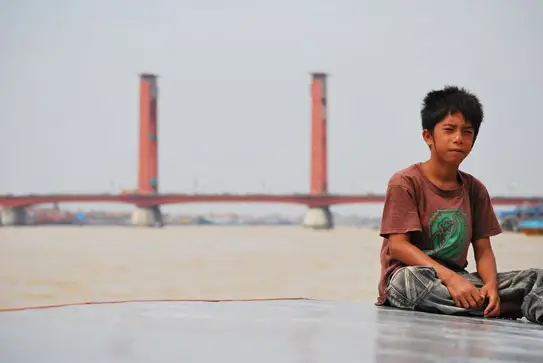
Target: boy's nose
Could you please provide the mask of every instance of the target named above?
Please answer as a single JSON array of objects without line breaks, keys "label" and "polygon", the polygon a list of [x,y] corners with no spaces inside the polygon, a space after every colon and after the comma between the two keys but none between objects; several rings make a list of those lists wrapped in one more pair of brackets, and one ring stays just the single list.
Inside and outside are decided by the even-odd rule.
[{"label": "boy's nose", "polygon": [[461,143],[463,142],[463,138],[461,133],[455,133],[453,140],[456,143]]}]

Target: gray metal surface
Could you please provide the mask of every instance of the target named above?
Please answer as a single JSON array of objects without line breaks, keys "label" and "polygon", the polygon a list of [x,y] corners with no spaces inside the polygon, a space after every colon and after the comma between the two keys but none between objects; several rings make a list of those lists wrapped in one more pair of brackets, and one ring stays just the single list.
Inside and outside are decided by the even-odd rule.
[{"label": "gray metal surface", "polygon": [[543,327],[524,321],[489,320],[474,318],[444,316],[379,308],[368,302],[288,301],[266,301],[262,302],[185,302],[175,303],[163,302],[76,306],[58,308],[0,313],[0,362],[34,362],[39,363],[84,362],[252,362],[417,362],[542,362],[543,350]]}]

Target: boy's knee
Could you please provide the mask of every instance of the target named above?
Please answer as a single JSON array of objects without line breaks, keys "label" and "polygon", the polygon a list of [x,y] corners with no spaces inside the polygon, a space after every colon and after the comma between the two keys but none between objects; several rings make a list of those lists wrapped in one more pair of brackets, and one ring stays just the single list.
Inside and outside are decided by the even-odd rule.
[{"label": "boy's knee", "polygon": [[543,269],[539,268],[530,268],[523,271],[524,279],[528,279],[531,283],[535,283],[537,280],[542,281],[543,279]]},{"label": "boy's knee", "polygon": [[391,283],[393,283],[399,287],[406,288],[416,286],[421,286],[425,287],[434,283],[438,279],[437,275],[435,271],[432,267],[416,266],[407,266],[398,270],[391,279]]},{"label": "boy's knee", "polygon": [[530,268],[532,269],[528,269],[534,274],[538,276],[543,276],[543,269],[541,268]]},{"label": "boy's knee", "polygon": [[413,309],[428,293],[436,283],[438,279],[434,269],[430,267],[414,266],[408,266],[400,269],[394,274],[389,284],[388,293],[390,303],[394,306],[407,309]]}]

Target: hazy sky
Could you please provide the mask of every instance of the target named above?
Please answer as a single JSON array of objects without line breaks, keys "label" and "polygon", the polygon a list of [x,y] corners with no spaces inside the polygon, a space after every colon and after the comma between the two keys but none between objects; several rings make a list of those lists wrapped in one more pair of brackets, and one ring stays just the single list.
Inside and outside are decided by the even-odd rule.
[{"label": "hazy sky", "polygon": [[[193,0],[121,1],[3,0],[0,15],[0,107],[2,114],[0,121],[0,193],[103,192],[135,187],[137,182],[138,112],[138,73],[147,72],[159,73],[159,185],[162,192],[307,192],[309,188],[310,122],[309,73],[314,70],[329,72],[329,186],[332,193],[384,192],[391,173],[429,156],[421,136],[419,108],[426,91],[452,83],[467,87],[479,95],[487,113],[477,145],[462,168],[483,180],[492,194],[543,194],[542,116],[543,88],[543,1],[400,1],[323,0],[225,1]],[[286,211],[289,206],[222,206],[222,210]],[[213,206],[190,206],[191,210],[210,210]],[[357,212],[364,207],[356,204],[349,209]]]}]

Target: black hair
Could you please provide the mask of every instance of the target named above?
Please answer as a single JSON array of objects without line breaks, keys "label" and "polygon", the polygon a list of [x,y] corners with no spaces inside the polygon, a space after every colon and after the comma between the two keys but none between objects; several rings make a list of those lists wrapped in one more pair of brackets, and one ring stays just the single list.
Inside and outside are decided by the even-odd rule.
[{"label": "black hair", "polygon": [[441,90],[432,90],[425,96],[421,110],[422,128],[426,129],[432,133],[437,123],[443,120],[447,115],[452,114],[461,113],[466,121],[470,123],[474,129],[474,143],[484,116],[483,107],[477,96],[465,89],[454,86],[447,86]]}]

